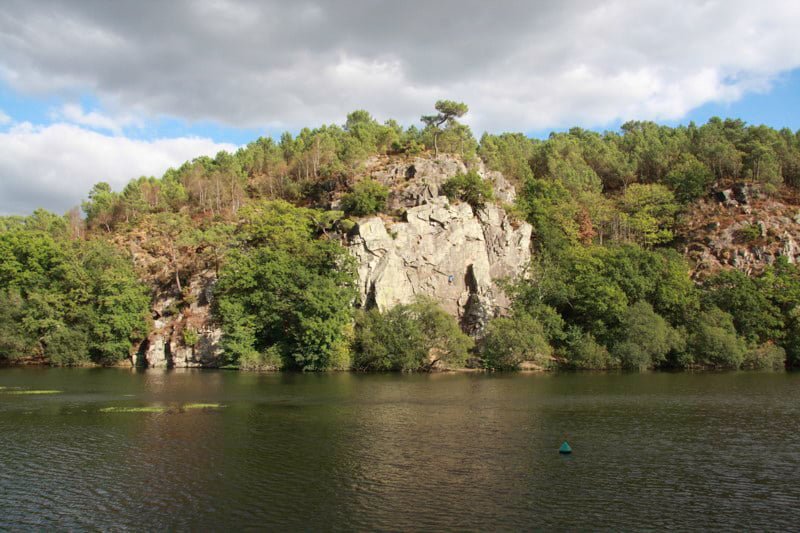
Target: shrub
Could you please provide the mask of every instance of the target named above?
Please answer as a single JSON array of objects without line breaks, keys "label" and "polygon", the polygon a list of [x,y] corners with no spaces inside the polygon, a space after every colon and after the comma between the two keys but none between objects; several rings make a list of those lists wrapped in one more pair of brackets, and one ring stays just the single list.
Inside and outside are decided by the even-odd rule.
[{"label": "shrub", "polygon": [[199,340],[199,334],[195,329],[187,327],[182,332],[182,336],[184,345],[190,347],[194,347]]},{"label": "shrub", "polygon": [[488,201],[493,199],[493,190],[491,182],[484,180],[476,171],[470,171],[466,174],[460,173],[449,179],[442,185],[441,192],[451,200],[459,200],[467,202],[475,209],[480,209],[484,207]]},{"label": "shrub", "polygon": [[491,320],[488,325],[482,348],[483,364],[485,368],[496,370],[518,370],[523,361],[532,361],[541,366],[547,366],[550,362],[552,349],[547,340],[543,326],[536,320],[528,315],[523,314],[512,317],[502,317]]},{"label": "shrub", "polygon": [[750,243],[757,240],[761,237],[761,230],[757,224],[747,224],[735,232],[735,240],[742,243]]},{"label": "shrub", "polygon": [[239,358],[239,368],[245,370],[268,371],[273,371],[282,369],[284,365],[281,349],[278,345],[272,345],[261,352],[249,351]]},{"label": "shrub", "polygon": [[613,368],[618,365],[605,346],[599,344],[591,334],[582,332],[577,328],[573,328],[567,333],[568,338],[565,352],[566,359],[561,364],[567,368],[580,369],[608,369]]},{"label": "shrub", "polygon": [[752,349],[747,352],[742,363],[742,368],[749,369],[769,369],[778,370],[784,368],[786,359],[786,351],[782,348],[772,343],[766,343]]},{"label": "shrub", "polygon": [[455,319],[439,307],[435,302],[426,298],[421,298],[412,304],[399,305],[382,314],[376,309],[359,313],[357,317],[354,348],[354,368],[358,370],[371,370],[422,371],[431,369],[438,361],[448,366],[462,366],[473,343],[471,339],[461,331]]},{"label": "shrub", "polygon": [[355,184],[351,192],[343,196],[342,201],[342,208],[348,215],[361,216],[371,215],[385,210],[389,192],[388,188],[373,179],[366,179]]},{"label": "shrub", "polygon": [[667,360],[667,355],[674,350],[679,350],[683,348],[682,340],[664,318],[654,312],[652,307],[648,302],[641,301],[629,307],[625,314],[621,327],[621,339],[613,346],[613,354],[620,361],[622,368],[635,369],[646,369],[664,364]]},{"label": "shrub", "polygon": [[693,361],[697,364],[721,368],[739,368],[743,361],[747,348],[745,342],[738,337],[732,318],[729,314],[715,307],[699,316],[694,332],[689,336],[688,348],[693,357]]}]

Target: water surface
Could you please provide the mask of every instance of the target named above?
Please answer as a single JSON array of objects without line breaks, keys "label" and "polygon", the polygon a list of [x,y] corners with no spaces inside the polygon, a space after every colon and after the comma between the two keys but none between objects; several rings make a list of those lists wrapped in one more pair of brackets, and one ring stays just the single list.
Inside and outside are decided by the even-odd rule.
[{"label": "water surface", "polygon": [[[0,369],[0,529],[387,530],[652,529],[791,529],[797,527],[797,504],[800,498],[800,373],[473,375],[252,374],[220,371],[130,371],[118,369]],[[559,457],[557,449],[566,434],[574,450],[573,456]],[[20,390],[62,391],[49,394],[10,394]]]}]

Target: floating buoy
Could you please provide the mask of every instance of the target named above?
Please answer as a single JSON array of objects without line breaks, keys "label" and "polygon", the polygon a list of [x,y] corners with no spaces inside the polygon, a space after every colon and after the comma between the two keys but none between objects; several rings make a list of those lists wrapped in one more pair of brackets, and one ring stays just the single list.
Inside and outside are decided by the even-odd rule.
[{"label": "floating buoy", "polygon": [[564,441],[560,447],[558,451],[561,454],[571,454],[572,450],[570,446],[567,441]]}]

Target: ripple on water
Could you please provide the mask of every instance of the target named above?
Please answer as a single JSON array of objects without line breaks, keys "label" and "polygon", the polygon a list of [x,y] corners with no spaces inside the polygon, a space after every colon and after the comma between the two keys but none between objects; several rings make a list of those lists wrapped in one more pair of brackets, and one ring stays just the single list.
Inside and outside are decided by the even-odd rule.
[{"label": "ripple on water", "polygon": [[[247,376],[225,372],[138,374],[59,370],[28,379],[26,372],[0,373],[1,387],[70,391],[59,395],[4,395],[0,400],[0,529],[239,529],[460,530],[581,529],[794,529],[791,509],[800,499],[800,433],[796,431],[800,376],[584,375],[546,376]],[[555,451],[566,433],[576,453],[563,458]],[[135,410],[155,406],[159,411]]]}]

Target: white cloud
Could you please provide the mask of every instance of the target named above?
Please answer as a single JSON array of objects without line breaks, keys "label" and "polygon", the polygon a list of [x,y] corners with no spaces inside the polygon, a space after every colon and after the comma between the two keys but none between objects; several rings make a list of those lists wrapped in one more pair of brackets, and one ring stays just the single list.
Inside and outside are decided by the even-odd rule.
[{"label": "white cloud", "polygon": [[43,127],[24,122],[12,126],[7,132],[0,132],[0,214],[26,214],[41,206],[61,213],[79,204],[94,183],[106,180],[118,191],[131,178],[143,175],[161,176],[165,170],[201,155],[213,155],[222,150],[235,150],[237,146],[216,143],[208,139],[188,137],[145,141],[106,135],[70,124],[58,123]]},{"label": "white cloud", "polygon": [[3,125],[10,124],[12,121],[11,117],[5,113],[1,108],[0,110],[0,125]]},{"label": "white cloud", "polygon": [[122,135],[124,127],[133,126],[143,127],[143,121],[129,114],[125,114],[117,117],[113,117],[96,111],[85,112],[81,106],[76,104],[65,104],[56,112],[52,114],[56,120],[60,120],[94,129],[109,131],[117,135]]},{"label": "white cloud", "polygon": [[[509,0],[441,0],[436,2],[354,1],[250,2],[246,0],[178,1],[163,3],[86,3],[12,0],[0,13],[0,77],[20,91],[75,96],[88,91],[102,100],[104,108],[121,110],[132,115],[170,116],[191,120],[212,120],[239,127],[295,127],[342,121],[348,111],[365,107],[381,118],[395,117],[407,123],[417,122],[438,97],[465,100],[473,111],[469,119],[476,130],[525,130],[573,125],[595,126],[622,119],[677,119],[696,107],[712,101],[732,101],[748,91],[767,89],[778,74],[800,66],[796,29],[800,23],[800,3],[781,0],[671,0],[526,2]],[[124,126],[116,119],[80,112],[69,118],[76,123],[113,132]]]}]

